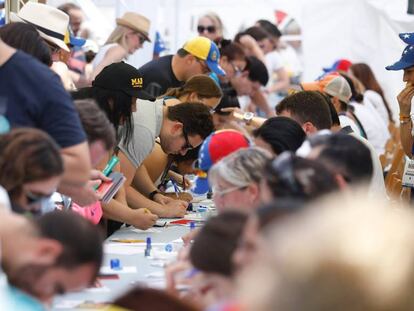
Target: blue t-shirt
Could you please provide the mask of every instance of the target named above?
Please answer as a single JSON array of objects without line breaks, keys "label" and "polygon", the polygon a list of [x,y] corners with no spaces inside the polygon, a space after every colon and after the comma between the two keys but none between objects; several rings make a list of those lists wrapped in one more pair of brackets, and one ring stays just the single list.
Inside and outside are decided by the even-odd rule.
[{"label": "blue t-shirt", "polygon": [[0,102],[6,105],[6,111],[5,115],[12,127],[32,127],[40,129],[46,132],[63,148],[73,146],[87,140],[84,132],[76,109],[70,96],[63,87],[59,77],[46,66],[42,64],[30,56],[18,50],[7,62],[0,67]]}]

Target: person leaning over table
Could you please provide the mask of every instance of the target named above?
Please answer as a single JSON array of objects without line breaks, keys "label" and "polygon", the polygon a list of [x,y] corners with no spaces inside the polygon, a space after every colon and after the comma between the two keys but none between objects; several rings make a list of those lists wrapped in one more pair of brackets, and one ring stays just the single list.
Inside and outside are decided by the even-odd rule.
[{"label": "person leaning over table", "polygon": [[[209,108],[203,104],[187,102],[168,107],[163,105],[163,99],[153,101],[138,100],[138,110],[133,115],[134,123],[133,138],[128,145],[122,140],[118,146],[121,171],[127,179],[125,183],[127,205],[133,209],[146,208],[153,213],[161,217],[184,217],[188,203],[183,201],[170,199],[159,192],[151,179],[143,163],[144,159],[152,152],[157,136],[160,140],[160,146],[166,154],[186,154],[187,151],[196,147],[213,131],[213,125]],[[108,215],[114,211],[107,209]],[[113,230],[120,224],[114,224]],[[113,213],[112,218],[117,217]]]},{"label": "person leaning over table", "polygon": [[407,156],[412,157],[413,153],[413,146],[414,140],[412,134],[411,107],[412,101],[414,94],[414,46],[410,44],[414,44],[414,34],[403,33],[399,36],[404,42],[409,44],[404,50],[401,56],[400,60],[391,65],[386,67],[387,70],[397,71],[402,70],[404,71],[403,80],[406,84],[405,88],[401,91],[397,97],[400,110],[400,136],[403,149]]},{"label": "person leaning over table", "polygon": [[[188,101],[201,103],[209,107],[211,111],[214,111],[220,101],[223,93],[217,83],[213,79],[206,75],[196,75],[191,78],[181,87],[168,89],[167,93],[161,96],[166,106],[169,106]],[[144,164],[152,180],[156,185],[168,182],[170,177],[180,184],[183,181],[182,176],[176,174],[169,170],[175,159],[180,158],[180,155],[170,156],[163,152],[158,140],[149,156],[145,159]]]}]

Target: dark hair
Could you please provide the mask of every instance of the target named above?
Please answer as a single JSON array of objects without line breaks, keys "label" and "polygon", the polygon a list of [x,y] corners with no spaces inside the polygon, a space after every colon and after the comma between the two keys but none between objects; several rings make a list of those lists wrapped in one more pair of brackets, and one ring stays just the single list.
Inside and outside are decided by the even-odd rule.
[{"label": "dark hair", "polygon": [[37,59],[42,63],[48,66],[52,66],[52,61],[50,49],[48,45],[44,40],[39,34],[35,27],[29,24],[24,23],[20,22],[12,23],[0,27],[0,37],[4,42],[12,47],[20,50],[32,56]]},{"label": "dark hair", "polygon": [[185,155],[177,154],[170,155],[173,157],[173,161],[177,163],[181,163],[187,161],[193,160],[194,161],[198,159],[199,151],[201,147],[201,145],[187,151]]},{"label": "dark hair", "polygon": [[276,25],[268,20],[261,19],[256,22],[256,23],[260,25],[260,27],[264,29],[268,34],[274,37],[279,38],[283,35],[282,34]]},{"label": "dark hair", "polygon": [[172,121],[177,121],[183,124],[183,130],[189,135],[199,135],[203,140],[208,136],[214,131],[214,127],[211,114],[210,112],[210,108],[203,104],[197,103],[186,102],[171,106],[167,107],[167,118]]},{"label": "dark hair", "polygon": [[59,6],[58,5],[58,9],[64,12],[69,15],[69,11],[73,9],[77,10],[81,10],[81,8],[77,5],[73,3],[65,3],[63,4]]},{"label": "dark hair", "polygon": [[47,238],[55,240],[61,243],[63,248],[62,252],[55,261],[56,266],[70,269],[85,264],[93,264],[95,268],[94,275],[91,284],[98,274],[103,258],[103,237],[99,229],[86,219],[71,211],[56,211],[47,213],[35,220],[37,226],[41,236]]},{"label": "dark hair", "polygon": [[[110,90],[98,87],[87,87],[71,93],[73,99],[94,99],[100,108],[105,112],[108,119],[114,126],[118,142],[120,139],[121,134],[124,141],[127,145],[133,134],[132,107],[132,97],[121,91]],[[121,121],[125,122],[122,128],[122,135],[120,132]]]},{"label": "dark hair", "polygon": [[339,187],[333,174],[322,164],[314,160],[299,157],[290,152],[284,152],[275,159],[268,162],[264,170],[264,178],[272,194],[274,199],[285,198],[295,198],[303,200],[306,202],[333,191],[338,190]]},{"label": "dark hair", "polygon": [[177,52],[177,55],[182,58],[190,54],[190,53],[185,50],[186,49],[180,48],[179,48]]},{"label": "dark hair", "polygon": [[302,144],[306,138],[306,134],[298,123],[290,118],[280,116],[278,117],[273,117],[268,119],[258,128],[254,130],[253,134],[255,137],[259,137],[271,146],[272,149],[275,154],[279,154],[285,151],[296,151]]},{"label": "dark hair", "polygon": [[221,89],[213,79],[206,75],[200,75],[196,75],[192,76],[189,80],[187,80],[183,86],[175,88],[169,88],[164,95],[160,96],[162,97],[166,96],[170,96],[178,98],[184,95],[190,94],[196,92],[199,98],[220,98],[224,95]]},{"label": "dark hair", "polygon": [[326,135],[318,135],[310,138],[311,147],[321,148],[317,160],[333,172],[341,174],[348,183],[356,183],[369,181],[372,177],[373,171],[372,158],[370,150],[360,141],[351,135],[336,133],[338,134]]},{"label": "dark hair", "polygon": [[249,35],[255,39],[256,41],[260,41],[265,39],[269,39],[269,34],[266,30],[261,27],[254,26],[245,30],[243,34],[245,34]]},{"label": "dark hair", "polygon": [[302,209],[304,206],[303,200],[291,197],[285,198],[278,198],[272,202],[264,205],[260,207],[256,210],[256,214],[259,222],[259,226],[260,230],[266,229],[269,224],[271,225],[274,221],[282,218]]},{"label": "dark hair", "polygon": [[232,253],[236,250],[238,242],[247,219],[247,215],[237,211],[227,211],[209,219],[196,237],[190,251],[190,259],[194,267],[204,272],[217,273],[229,277],[234,271],[234,267],[232,261]]},{"label": "dark hair", "polygon": [[115,132],[114,126],[110,123],[104,112],[97,106],[96,102],[92,99],[86,99],[82,100],[75,100],[74,102],[82,124],[84,130],[87,136],[88,142],[90,144],[96,141],[100,140],[105,143],[105,149],[109,151],[114,148],[116,143]]},{"label": "dark hair", "polygon": [[[320,92],[318,91],[322,96],[325,100],[329,108],[330,113],[332,121],[332,125],[335,126],[340,126],[340,122],[338,114],[335,108],[329,95],[323,92]],[[348,105],[342,101],[340,100],[339,100],[341,107],[342,110],[346,110]]]},{"label": "dark hair", "polygon": [[64,171],[63,163],[58,146],[48,134],[40,130],[32,128],[18,128],[0,136],[0,185],[6,189],[12,201],[17,199],[21,195],[23,184],[29,182],[45,180],[49,178],[62,175]]},{"label": "dark hair", "polygon": [[359,79],[366,89],[374,91],[380,95],[385,105],[388,115],[389,121],[393,123],[392,112],[386,99],[384,93],[373,72],[369,65],[365,63],[355,63],[357,64],[352,64],[350,68],[354,76]]},{"label": "dark hair", "polygon": [[260,60],[254,56],[251,56],[247,57],[247,65],[246,69],[249,73],[248,77],[250,81],[258,82],[263,86],[264,86],[268,83],[269,77],[267,69],[265,64]]},{"label": "dark hair", "polygon": [[220,115],[229,115],[232,113],[230,112],[223,112],[222,109],[227,108],[231,108],[235,107],[236,108],[240,108],[240,105],[238,99],[236,95],[231,95],[227,93],[225,93],[221,99],[219,103],[214,110],[214,113],[216,113]]},{"label": "dark hair", "polygon": [[300,123],[302,125],[307,122],[310,122],[319,130],[332,128],[332,122],[330,110],[326,101],[319,92],[313,91],[302,91],[285,97],[276,107],[277,114],[280,114],[284,111],[289,111],[293,119]]},{"label": "dark hair", "polygon": [[342,72],[340,72],[340,75],[345,78],[349,85],[350,86],[352,95],[350,100],[352,100],[358,103],[361,103],[363,100],[363,94],[359,93],[356,88],[354,80],[349,76],[346,74]]},{"label": "dark hair", "polygon": [[230,61],[232,61],[238,59],[242,59],[244,60],[246,56],[242,45],[236,42],[230,41],[232,40],[222,39],[219,43],[219,48],[221,57],[225,56]]},{"label": "dark hair", "polygon": [[136,287],[120,297],[115,300],[113,304],[120,307],[135,311],[153,310],[160,311],[196,311],[200,309],[176,297],[158,289],[148,288]]}]

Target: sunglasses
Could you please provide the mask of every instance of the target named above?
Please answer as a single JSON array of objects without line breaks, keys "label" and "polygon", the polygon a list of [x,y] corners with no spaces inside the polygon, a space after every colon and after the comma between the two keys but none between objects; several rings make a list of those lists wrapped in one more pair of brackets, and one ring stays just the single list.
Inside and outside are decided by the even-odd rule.
[{"label": "sunglasses", "polygon": [[139,39],[140,44],[143,45],[146,40],[147,39],[140,34],[138,32],[137,35]]},{"label": "sunglasses", "polygon": [[186,151],[196,148],[192,146],[189,141],[188,135],[184,129],[184,128],[183,126],[182,133],[183,131],[183,136],[185,140],[185,144],[182,148],[182,150],[186,150]]},{"label": "sunglasses", "polygon": [[198,25],[197,28],[198,33],[203,33],[207,30],[208,33],[214,33],[216,31],[216,27],[214,26],[206,26]]}]

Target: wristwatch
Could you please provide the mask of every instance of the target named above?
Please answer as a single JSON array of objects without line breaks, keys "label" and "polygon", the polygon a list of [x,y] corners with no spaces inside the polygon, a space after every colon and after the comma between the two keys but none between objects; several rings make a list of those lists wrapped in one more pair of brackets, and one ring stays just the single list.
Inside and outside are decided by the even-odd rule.
[{"label": "wristwatch", "polygon": [[151,192],[148,196],[149,199],[153,201],[154,201],[154,198],[156,194],[160,194],[162,193],[158,190],[155,190]]},{"label": "wristwatch", "polygon": [[243,121],[244,121],[246,125],[250,125],[250,124],[254,117],[254,113],[252,112],[245,112],[243,115]]}]

